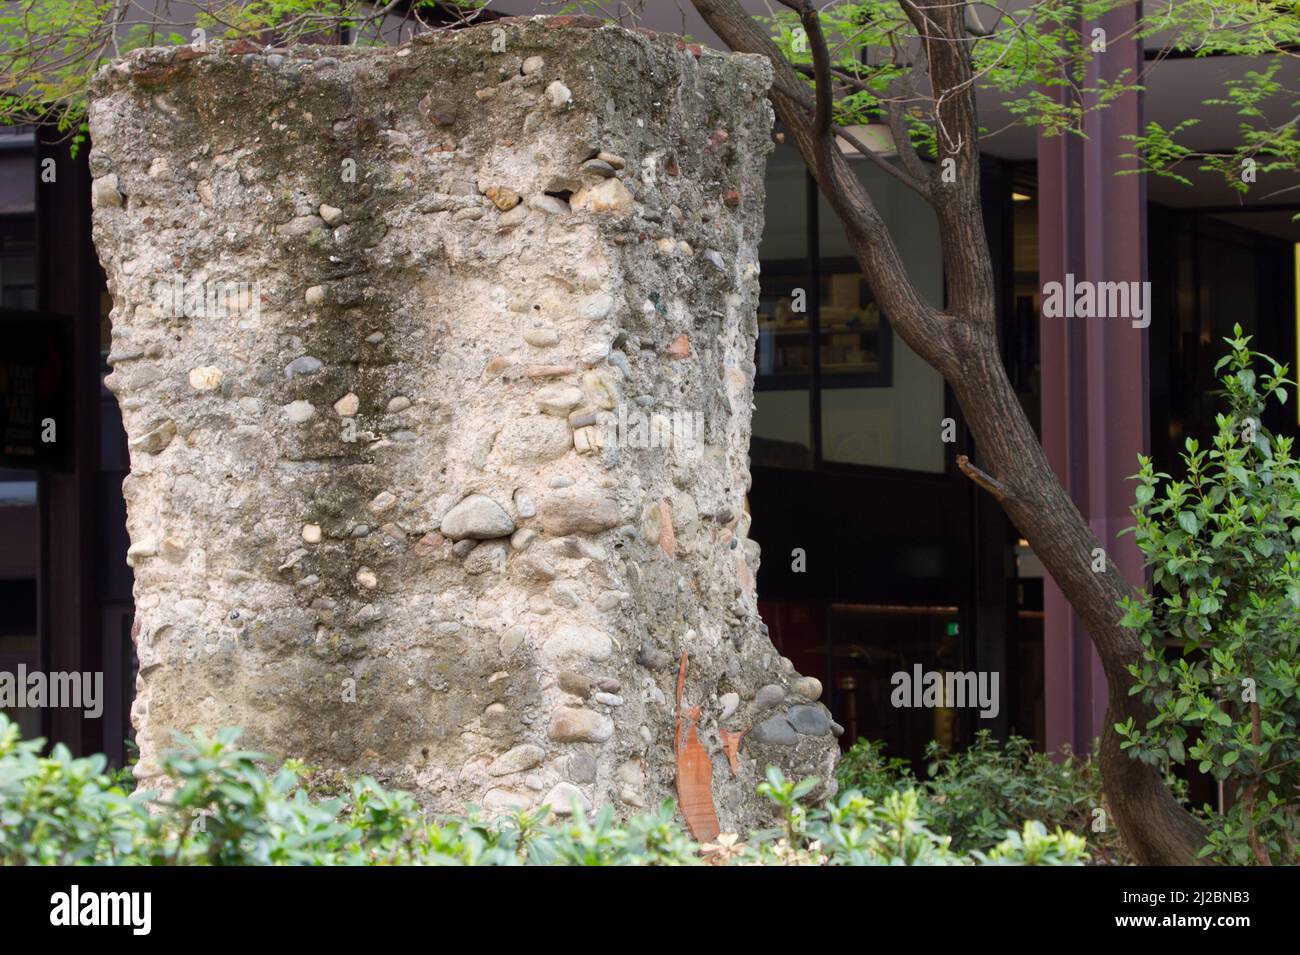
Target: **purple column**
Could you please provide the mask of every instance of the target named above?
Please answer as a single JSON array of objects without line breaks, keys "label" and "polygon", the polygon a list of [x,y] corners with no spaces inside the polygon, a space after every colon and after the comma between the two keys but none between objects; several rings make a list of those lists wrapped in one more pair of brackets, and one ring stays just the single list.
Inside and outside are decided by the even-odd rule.
[{"label": "purple column", "polygon": [[[1052,465],[1114,563],[1135,584],[1142,580],[1142,560],[1130,537],[1115,538],[1128,521],[1134,488],[1125,478],[1137,470],[1136,454],[1149,451],[1147,333],[1121,318],[1042,318],[1041,323],[1042,439]],[[1065,282],[1067,273],[1091,282],[1141,282],[1147,279],[1145,187],[1143,177],[1115,175],[1134,163],[1120,157],[1133,147],[1121,137],[1140,131],[1143,121],[1142,93],[1133,91],[1106,109],[1088,114],[1084,126],[1087,137],[1038,138],[1040,280]],[[1099,659],[1082,624],[1050,576],[1045,581],[1045,692],[1046,744],[1053,750],[1065,743],[1084,751],[1104,729],[1107,690]],[[1142,42],[1118,38],[1094,57],[1085,86],[1100,79],[1115,80],[1127,69],[1129,82],[1143,69]],[[1082,36],[1090,39],[1096,26],[1110,38],[1123,37],[1141,11],[1139,3],[1082,26]]]}]

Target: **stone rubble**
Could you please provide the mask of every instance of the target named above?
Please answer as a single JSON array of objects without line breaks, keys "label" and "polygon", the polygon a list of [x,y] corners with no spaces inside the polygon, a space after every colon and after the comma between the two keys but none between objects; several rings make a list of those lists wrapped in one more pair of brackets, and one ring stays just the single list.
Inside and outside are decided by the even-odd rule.
[{"label": "stone rubble", "polygon": [[[625,815],[674,795],[677,661],[689,651],[684,703],[702,706],[699,734],[713,764],[713,797],[724,831],[768,824],[771,808],[754,790],[770,763],[792,777],[818,776],[827,792],[838,748],[817,680],[799,677],[776,652],[758,615],[754,586],[759,554],[746,513],[764,162],[772,140],[766,61],[688,47],[678,39],[559,17],[508,20],[424,36],[398,49],[314,47],[234,53],[220,43],[184,59],[173,48],[135,50],[97,75],[90,110],[95,238],[113,299],[115,349],[109,384],[121,402],[132,458],[125,489],[136,599],[138,776],[150,781],[173,728],[243,726],[248,746],[411,789],[431,809],[614,806]],[[702,419],[702,446],[622,446],[605,426],[622,411]],[[239,284],[242,307],[228,313],[157,308],[156,288],[186,281]],[[733,776],[719,729],[746,735]]]}]

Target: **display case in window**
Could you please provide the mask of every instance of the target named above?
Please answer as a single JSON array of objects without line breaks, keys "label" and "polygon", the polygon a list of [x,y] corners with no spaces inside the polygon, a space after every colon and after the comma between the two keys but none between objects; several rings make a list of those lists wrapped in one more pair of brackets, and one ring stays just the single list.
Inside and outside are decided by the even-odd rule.
[{"label": "display case in window", "polygon": [[806,388],[810,384],[813,346],[809,314],[817,310],[821,383],[823,387],[889,387],[892,383],[892,333],[865,281],[851,260],[826,262],[818,281],[818,296],[809,295],[810,283],[801,263],[768,263],[764,265],[758,313],[757,386],[760,390]]},{"label": "display case in window", "polygon": [[892,333],[864,278],[852,260],[824,262],[819,284],[820,293],[818,301],[821,387],[890,387],[892,383]]}]

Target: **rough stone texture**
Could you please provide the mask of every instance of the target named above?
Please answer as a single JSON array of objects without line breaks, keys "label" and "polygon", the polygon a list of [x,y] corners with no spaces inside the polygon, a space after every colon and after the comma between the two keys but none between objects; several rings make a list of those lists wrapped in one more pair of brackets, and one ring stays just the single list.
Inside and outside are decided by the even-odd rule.
[{"label": "rough stone texture", "polygon": [[[764,159],[771,145],[765,61],[689,48],[677,40],[563,19],[512,21],[428,37],[399,49],[139,50],[98,76],[90,115],[96,240],[114,299],[112,374],[132,448],[126,488],[136,582],[140,775],[152,776],[171,727],[243,725],[248,745],[409,788],[434,808],[532,806],[550,797],[633,811],[673,795],[677,661],[689,650],[685,703],[702,705],[701,736],[713,760],[714,797],[724,830],[767,822],[768,806],[753,790],[767,764],[828,779],[837,749],[832,737],[796,734],[780,708],[810,705],[758,619],[753,585],[759,555],[745,511]],[[648,447],[606,426],[624,411],[702,421],[701,443]],[[167,307],[158,289],[184,283],[245,283],[220,310]],[[729,731],[768,727],[745,741],[734,778],[716,732],[724,711]],[[806,731],[824,725],[804,711],[794,717]]]}]

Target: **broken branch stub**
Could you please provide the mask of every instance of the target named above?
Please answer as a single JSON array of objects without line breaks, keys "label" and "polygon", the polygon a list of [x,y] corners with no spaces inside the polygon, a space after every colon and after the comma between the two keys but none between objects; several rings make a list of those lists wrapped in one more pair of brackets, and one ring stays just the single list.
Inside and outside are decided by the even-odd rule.
[{"label": "broken branch stub", "polygon": [[[424,37],[400,49],[309,48],[178,56],[175,50],[139,50],[98,76],[90,114],[96,241],[114,299],[111,387],[119,398],[132,452],[125,490],[136,580],[140,776],[153,776],[172,728],[244,726],[247,745],[410,789],[434,809],[616,804],[623,813],[652,806],[675,793],[677,705],[672,661],[690,652],[685,699],[700,710],[697,729],[719,825],[732,832],[765,822],[769,811],[753,790],[767,765],[828,780],[837,749],[831,730],[802,735],[782,717],[807,685],[775,651],[758,616],[753,585],[758,557],[745,512],[765,155],[771,146],[766,61],[687,48],[677,40],[559,18],[508,22]],[[749,733],[732,771],[718,733]]]}]

